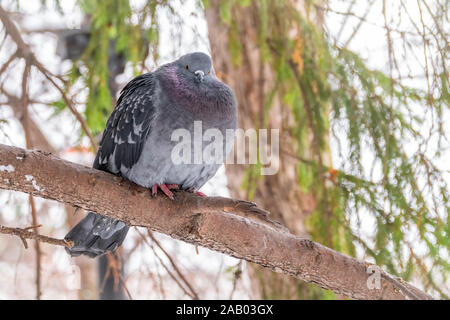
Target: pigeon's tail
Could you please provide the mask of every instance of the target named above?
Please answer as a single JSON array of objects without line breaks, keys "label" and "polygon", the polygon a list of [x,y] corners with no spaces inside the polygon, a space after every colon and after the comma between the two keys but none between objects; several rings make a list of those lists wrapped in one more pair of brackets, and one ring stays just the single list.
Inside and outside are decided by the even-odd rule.
[{"label": "pigeon's tail", "polygon": [[72,248],[66,247],[66,251],[72,256],[86,255],[90,257],[96,257],[109,251],[113,251],[121,245],[127,234],[129,228],[121,221],[90,212],[75,226],[74,226],[70,232],[65,236],[65,240],[73,241],[74,244]]}]

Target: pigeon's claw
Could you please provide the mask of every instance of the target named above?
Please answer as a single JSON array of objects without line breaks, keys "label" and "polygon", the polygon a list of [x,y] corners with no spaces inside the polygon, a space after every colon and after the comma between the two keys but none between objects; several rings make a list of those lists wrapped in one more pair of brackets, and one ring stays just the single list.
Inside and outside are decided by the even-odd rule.
[{"label": "pigeon's claw", "polygon": [[174,198],[173,194],[170,190],[168,186],[165,184],[161,184],[159,185],[158,185],[162,192],[168,197],[172,200],[174,200]]},{"label": "pigeon's claw", "polygon": [[175,190],[179,189],[179,186],[175,184],[154,184],[151,189],[151,193],[153,197],[156,196],[158,188],[168,197],[172,200],[174,200],[174,196],[172,192],[169,190]]},{"label": "pigeon's claw", "polygon": [[199,191],[195,191],[194,193],[199,196],[203,197],[207,197],[205,194]]},{"label": "pigeon's claw", "polygon": [[194,189],[194,188],[190,188],[185,191],[187,191],[195,194],[202,197],[208,197],[203,193],[201,192]]},{"label": "pigeon's claw", "polygon": [[155,197],[157,193],[158,185],[156,184],[154,184],[151,189],[151,193],[152,197]]}]

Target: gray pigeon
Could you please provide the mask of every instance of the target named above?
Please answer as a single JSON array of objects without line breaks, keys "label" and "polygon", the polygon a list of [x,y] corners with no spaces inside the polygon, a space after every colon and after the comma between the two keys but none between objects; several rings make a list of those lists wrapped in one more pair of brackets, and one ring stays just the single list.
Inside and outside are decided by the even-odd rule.
[{"label": "gray pigeon", "polygon": [[[173,163],[172,158],[172,151],[179,141],[173,141],[172,134],[176,129],[185,129],[193,139],[194,133],[194,121],[201,121],[203,132],[209,129],[217,129],[222,134],[221,141],[212,141],[223,145],[223,152],[218,152],[221,157],[220,162],[224,161],[232,146],[226,137],[228,131],[234,132],[237,125],[237,103],[232,89],[217,78],[210,57],[203,53],[198,52],[185,55],[175,61],[162,66],[155,71],[136,77],[125,86],[107,123],[93,167],[125,178],[141,186],[151,189],[154,196],[159,189],[170,198],[174,198],[171,188],[195,192],[200,196],[205,196],[198,191],[216,172],[222,163],[215,162],[194,162],[194,155],[200,151],[192,145],[189,156],[192,161],[188,163]],[[65,239],[74,241],[74,247],[65,249],[72,256],[84,255],[95,257],[114,250],[121,245],[129,229],[123,222],[90,212],[66,235]],[[203,143],[201,153],[208,144]]]}]

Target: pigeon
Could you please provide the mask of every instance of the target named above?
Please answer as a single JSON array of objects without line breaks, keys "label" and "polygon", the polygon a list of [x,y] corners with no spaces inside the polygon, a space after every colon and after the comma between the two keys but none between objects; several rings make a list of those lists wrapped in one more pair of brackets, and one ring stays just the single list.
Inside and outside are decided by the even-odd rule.
[{"label": "pigeon", "polygon": [[[114,174],[151,190],[151,194],[155,196],[159,189],[169,198],[174,199],[174,193],[170,190],[178,189],[196,193],[200,196],[205,196],[197,190],[213,177],[233,147],[233,142],[226,139],[228,131],[234,132],[237,127],[237,103],[233,90],[217,78],[210,57],[203,52],[195,52],[181,56],[178,60],[161,66],[155,71],[137,76],[124,87],[114,109],[107,122],[93,166],[94,168]],[[91,257],[96,257],[115,250],[123,243],[129,228],[124,222],[95,213],[89,212],[64,238],[69,241],[73,241],[74,246],[65,250],[72,256],[85,255]],[[172,135],[175,130],[181,129],[193,136],[196,122],[201,123],[203,132],[209,129],[217,130],[222,134],[215,136],[223,147],[220,161],[193,161],[198,148],[188,148],[190,161],[180,163],[173,160],[172,151],[179,141],[173,139]],[[200,153],[208,144],[202,144]]]}]

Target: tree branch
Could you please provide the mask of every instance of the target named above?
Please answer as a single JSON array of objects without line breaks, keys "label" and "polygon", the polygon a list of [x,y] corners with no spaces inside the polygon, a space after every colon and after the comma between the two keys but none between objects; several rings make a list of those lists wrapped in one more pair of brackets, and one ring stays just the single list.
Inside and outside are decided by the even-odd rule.
[{"label": "tree branch", "polygon": [[[142,226],[192,244],[198,245],[290,275],[354,299],[432,299],[432,297],[411,285],[376,268],[372,265],[344,255],[307,239],[303,239],[293,235],[267,217],[268,213],[249,202],[219,197],[200,197],[194,194],[180,191],[175,193],[175,202],[163,196],[152,198],[149,191],[117,176],[59,159],[51,154],[38,151],[28,151],[15,147],[0,145],[0,188],[24,192],[40,197],[50,199],[119,219],[132,226]],[[376,275],[372,275],[373,269],[379,272],[379,286],[369,289],[368,280]]]},{"label": "tree branch", "polygon": [[36,228],[39,226],[34,226],[27,228],[13,228],[2,226],[0,224],[0,234],[6,234],[15,235],[19,237],[22,241],[26,249],[28,248],[28,243],[27,245],[26,239],[33,239],[40,242],[43,242],[55,245],[67,247],[72,247],[73,245],[72,241],[67,241],[63,239],[57,239],[38,234],[37,232],[27,231],[31,228]]}]

